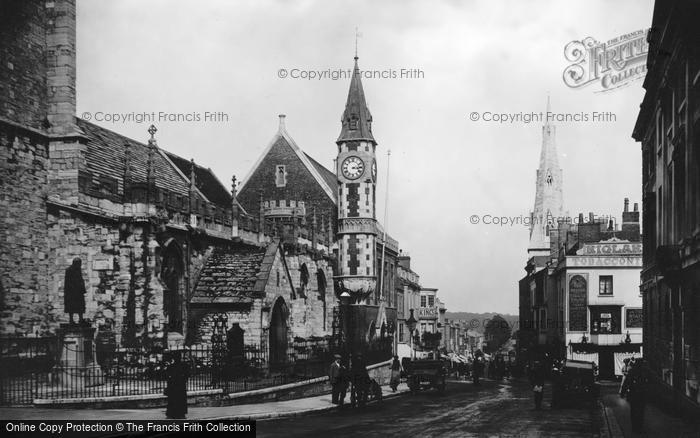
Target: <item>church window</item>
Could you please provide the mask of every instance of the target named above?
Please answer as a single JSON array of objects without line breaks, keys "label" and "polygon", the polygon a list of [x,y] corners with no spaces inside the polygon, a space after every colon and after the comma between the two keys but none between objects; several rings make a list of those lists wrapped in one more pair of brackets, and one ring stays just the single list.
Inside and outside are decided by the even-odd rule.
[{"label": "church window", "polygon": [[547,174],[546,180],[546,184],[550,186],[553,184],[553,178],[551,174]]},{"label": "church window", "polygon": [[285,187],[287,183],[287,179],[286,166],[284,165],[278,165],[276,166],[275,177],[275,181],[276,187]]},{"label": "church window", "polygon": [[280,272],[281,271],[277,270],[276,275],[276,286],[279,287],[280,285]]}]

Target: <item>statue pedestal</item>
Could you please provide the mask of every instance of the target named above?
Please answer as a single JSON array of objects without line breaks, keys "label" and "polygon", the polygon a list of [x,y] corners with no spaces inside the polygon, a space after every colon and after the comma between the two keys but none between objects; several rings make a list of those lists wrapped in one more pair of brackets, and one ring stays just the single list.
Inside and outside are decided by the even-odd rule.
[{"label": "statue pedestal", "polygon": [[101,369],[96,362],[94,340],[95,328],[82,324],[62,324],[57,332],[61,345],[57,364],[52,371],[53,375],[57,382],[61,386],[77,389],[83,387],[100,385],[104,383],[104,377]]}]

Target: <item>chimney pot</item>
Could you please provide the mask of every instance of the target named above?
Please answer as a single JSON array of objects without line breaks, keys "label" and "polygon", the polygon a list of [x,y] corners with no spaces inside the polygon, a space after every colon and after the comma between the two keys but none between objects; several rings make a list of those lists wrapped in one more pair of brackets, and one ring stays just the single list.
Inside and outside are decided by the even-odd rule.
[{"label": "chimney pot", "polygon": [[624,198],[624,213],[629,212],[629,198]]},{"label": "chimney pot", "polygon": [[578,218],[578,223],[580,224],[584,223],[584,217],[583,213],[579,213]]},{"label": "chimney pot", "polygon": [[634,208],[634,212],[638,212],[638,203],[634,203],[633,210]]},{"label": "chimney pot", "polygon": [[594,222],[594,216],[593,212],[589,212],[589,222],[592,223]]}]

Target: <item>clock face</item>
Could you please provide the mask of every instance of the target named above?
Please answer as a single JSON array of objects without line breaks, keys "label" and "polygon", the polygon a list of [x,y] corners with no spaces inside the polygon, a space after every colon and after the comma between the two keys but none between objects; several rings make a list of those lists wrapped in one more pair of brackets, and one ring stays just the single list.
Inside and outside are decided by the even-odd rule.
[{"label": "clock face", "polygon": [[344,176],[349,179],[356,179],[360,177],[364,172],[364,163],[359,157],[355,156],[350,156],[345,159],[341,165],[341,169]]}]

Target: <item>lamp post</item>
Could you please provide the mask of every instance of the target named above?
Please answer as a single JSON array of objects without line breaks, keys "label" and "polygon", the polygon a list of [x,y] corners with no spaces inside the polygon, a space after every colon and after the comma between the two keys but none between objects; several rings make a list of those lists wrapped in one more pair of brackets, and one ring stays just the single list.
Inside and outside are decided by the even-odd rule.
[{"label": "lamp post", "polygon": [[415,329],[417,324],[417,321],[414,316],[414,309],[410,309],[410,315],[406,322],[408,328],[411,341],[411,358],[414,359],[415,357],[414,342],[413,338]]},{"label": "lamp post", "polygon": [[344,347],[346,358],[349,364],[352,349],[352,338],[351,334],[350,313],[350,307],[351,295],[347,291],[343,291],[340,296],[340,301],[342,320],[342,324],[345,344]]}]

